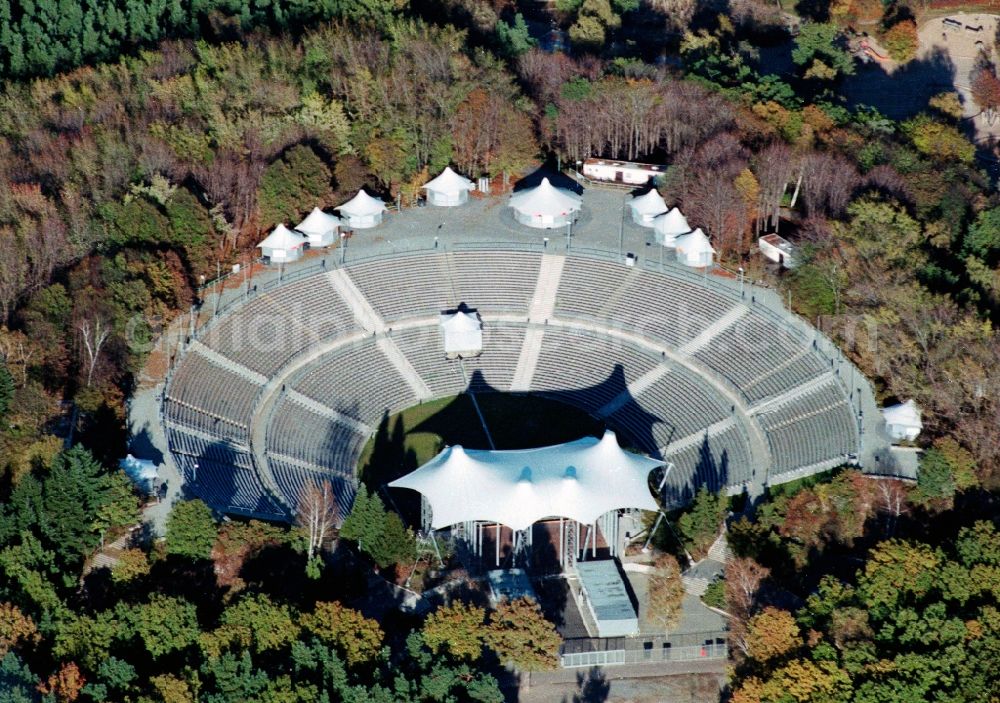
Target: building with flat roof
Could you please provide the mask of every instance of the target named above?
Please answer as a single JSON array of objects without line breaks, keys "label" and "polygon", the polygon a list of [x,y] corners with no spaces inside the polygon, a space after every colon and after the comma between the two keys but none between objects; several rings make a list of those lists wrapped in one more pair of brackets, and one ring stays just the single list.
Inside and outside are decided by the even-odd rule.
[{"label": "building with flat roof", "polygon": [[487,578],[490,589],[490,601],[493,606],[503,600],[515,600],[521,598],[530,598],[537,601],[537,596],[525,570],[518,568],[511,569],[495,569],[487,572]]},{"label": "building with flat roof", "polygon": [[638,618],[616,562],[612,559],[598,561],[577,562],[576,569],[580,581],[582,602],[597,624],[597,636],[603,638],[629,636],[638,634],[639,630]]},{"label": "building with flat roof", "polygon": [[666,169],[664,165],[660,165],[605,159],[588,158],[583,163],[582,173],[585,177],[599,181],[614,182],[632,185],[641,185],[646,184],[652,179],[664,173]]}]

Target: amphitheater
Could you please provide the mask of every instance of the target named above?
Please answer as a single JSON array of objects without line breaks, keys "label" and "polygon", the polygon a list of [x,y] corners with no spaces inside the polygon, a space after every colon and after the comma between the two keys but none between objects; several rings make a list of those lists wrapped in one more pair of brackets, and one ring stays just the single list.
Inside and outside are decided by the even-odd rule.
[{"label": "amphitheater", "polygon": [[[870,463],[887,444],[874,422],[879,415],[870,385],[823,335],[784,308],[775,293],[731,277],[692,270],[656,257],[636,256],[627,263],[613,248],[562,245],[521,234],[501,240],[494,230],[492,242],[456,235],[452,241],[413,236],[404,250],[379,236],[380,246],[360,247],[348,257],[334,252],[240,292],[192,335],[168,377],[161,416],[171,455],[189,490],[220,510],[241,515],[288,520],[304,485],[318,477],[333,481],[344,512],[352,502],[358,456],[384,417],[419,403],[465,392],[536,394],[576,406],[615,429],[623,445],[664,460],[669,467],[662,498],[667,507],[685,503],[699,486],[758,495],[765,487],[841,465]],[[485,351],[476,359],[445,360],[438,322],[439,312],[464,304],[482,314]],[[425,214],[407,226],[435,233]],[[637,249],[646,233],[629,230]]]}]

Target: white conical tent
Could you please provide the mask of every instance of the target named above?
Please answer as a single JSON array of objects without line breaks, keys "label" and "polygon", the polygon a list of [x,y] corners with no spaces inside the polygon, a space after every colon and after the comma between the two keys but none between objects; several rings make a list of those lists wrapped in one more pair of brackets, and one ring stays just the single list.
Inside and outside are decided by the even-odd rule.
[{"label": "white conical tent", "polygon": [[656,217],[653,224],[654,234],[656,241],[666,247],[675,247],[677,237],[689,233],[691,229],[685,217],[676,206],[667,212]]},{"label": "white conical tent", "polygon": [[449,447],[415,471],[390,483],[391,487],[415,489],[426,498],[432,510],[432,528],[437,529],[469,521],[496,522],[519,531],[544,518],[563,517],[588,525],[610,511],[625,508],[658,510],[648,486],[649,473],[664,462],[622,450],[613,432],[607,431],[601,439],[590,437],[560,445],[535,449],[502,451],[467,450],[459,446]]},{"label": "white conical tent", "polygon": [[267,257],[273,262],[284,262],[298,259],[302,254],[306,240],[303,236],[291,231],[282,222],[266,238],[257,245],[262,251],[263,256]]},{"label": "white conical tent", "polygon": [[657,216],[667,212],[668,209],[666,203],[657,190],[653,188],[646,193],[633,199],[629,204],[632,214],[633,220],[636,224],[649,227],[653,226],[654,220]]},{"label": "white conical tent", "polygon": [[582,197],[568,190],[554,187],[546,177],[538,186],[513,194],[510,199],[509,203],[513,210],[517,221],[532,227],[541,228],[549,228],[563,226],[572,221],[575,213],[582,207]]},{"label": "white conical tent", "polygon": [[711,244],[709,239],[700,228],[687,234],[677,237],[675,243],[677,259],[682,264],[693,267],[706,267],[711,265],[715,251]]},{"label": "white conical tent", "polygon": [[903,403],[884,408],[882,412],[887,431],[893,439],[907,440],[912,441],[918,436],[923,427],[922,422],[921,412],[915,401],[911,399]]},{"label": "white conical tent", "polygon": [[335,239],[340,220],[336,217],[315,207],[304,220],[296,226],[295,230],[306,236],[311,246],[329,246]]},{"label": "white conical tent", "polygon": [[381,221],[382,215],[386,210],[386,206],[382,200],[372,197],[362,189],[351,199],[337,208],[350,227],[362,229],[377,226]]},{"label": "white conical tent", "polygon": [[444,344],[445,352],[449,357],[461,356],[465,357],[479,354],[482,350],[483,345],[482,324],[477,313],[471,314],[460,310],[454,313],[440,315],[439,324],[444,335]]},{"label": "white conical tent", "polygon": [[470,180],[458,174],[448,166],[439,175],[421,187],[427,191],[428,202],[433,205],[442,206],[454,206],[462,204],[468,200],[468,192],[475,189],[475,184]]}]

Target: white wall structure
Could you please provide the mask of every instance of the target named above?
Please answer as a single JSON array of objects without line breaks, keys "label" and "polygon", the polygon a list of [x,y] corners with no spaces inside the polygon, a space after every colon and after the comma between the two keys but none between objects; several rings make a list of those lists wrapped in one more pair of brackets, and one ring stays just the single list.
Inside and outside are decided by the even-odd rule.
[{"label": "white wall structure", "polygon": [[709,239],[699,227],[692,232],[677,237],[675,243],[676,253],[678,262],[691,267],[704,268],[712,265],[714,254],[716,253]]},{"label": "white wall structure", "polygon": [[296,231],[306,236],[308,242],[311,248],[327,247],[332,245],[336,240],[337,234],[340,224],[340,219],[317,208],[314,208],[310,214],[300,223],[295,227]]},{"label": "white wall structure", "polygon": [[483,345],[482,323],[477,312],[469,313],[460,310],[453,313],[444,313],[440,315],[439,322],[444,338],[445,353],[448,358],[467,358],[477,356],[482,353]]},{"label": "white wall structure", "polygon": [[758,246],[762,255],[766,258],[787,268],[793,268],[795,264],[795,257],[794,246],[791,242],[776,234],[768,234],[759,238],[758,242]]},{"label": "white wall structure", "polygon": [[266,238],[257,245],[262,251],[262,255],[272,263],[283,263],[298,260],[302,255],[307,239],[303,236],[291,231],[283,223],[278,225]]},{"label": "white wall structure", "polygon": [[582,198],[571,191],[553,186],[547,178],[543,178],[541,183],[536,187],[515,193],[511,197],[509,203],[513,210],[515,218],[518,222],[534,228],[547,229],[565,226],[575,220],[576,213],[582,208]]},{"label": "white wall structure", "polygon": [[660,215],[665,214],[668,210],[667,206],[664,200],[657,190],[653,188],[643,195],[635,197],[629,204],[632,214],[633,221],[637,224],[646,227],[653,227],[655,218]]},{"label": "white wall structure", "polygon": [[685,217],[676,206],[667,212],[656,217],[653,224],[654,234],[655,241],[665,247],[670,248],[675,248],[677,237],[691,232],[691,229]]},{"label": "white wall structure", "polygon": [[622,183],[632,185],[641,185],[646,184],[652,179],[665,172],[666,166],[659,165],[604,159],[588,159],[583,162],[582,172],[585,177],[595,180]]},{"label": "white wall structure", "polygon": [[914,441],[922,429],[921,411],[913,399],[902,403],[884,408],[882,413],[886,423],[886,431],[892,439]]},{"label": "white wall structure", "polygon": [[342,219],[350,228],[363,229],[375,227],[380,224],[386,207],[383,201],[369,195],[362,188],[355,197],[338,207]]},{"label": "white wall structure", "polygon": [[439,175],[421,187],[427,192],[427,202],[432,205],[439,206],[458,206],[468,201],[469,192],[476,189],[475,184],[469,179],[458,174],[448,166]]}]

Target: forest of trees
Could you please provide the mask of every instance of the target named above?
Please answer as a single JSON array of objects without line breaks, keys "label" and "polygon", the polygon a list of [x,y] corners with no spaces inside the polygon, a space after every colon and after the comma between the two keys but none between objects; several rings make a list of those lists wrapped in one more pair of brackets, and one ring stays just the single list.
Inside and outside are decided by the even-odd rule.
[{"label": "forest of trees", "polygon": [[[516,602],[494,612],[453,604],[425,621],[396,614],[377,621],[341,604],[364,590],[356,575],[412,557],[414,536],[377,495],[364,495],[340,536],[345,562],[364,566],[316,580],[322,537],[312,528],[224,522],[199,502],[182,503],[171,517],[165,542],[124,550],[114,570],[81,571],[96,548],[138,522],[138,504],[116,465],[125,445],[125,404],[147,359],[145,343],[198,300],[198,280],[222,265],[248,262],[261,231],[367,188],[408,204],[429,175],[450,163],[468,175],[518,175],[542,162],[569,164],[592,155],[666,162],[662,195],[710,234],[725,266],[739,265],[789,296],[796,311],[819,323],[873,381],[881,401],[914,397],[924,410],[926,451],[916,487],[845,473],[775,491],[729,533],[737,557],[710,597],[733,616],[737,701],[966,701],[1000,695],[991,666],[998,644],[996,518],[988,512],[1000,483],[1000,342],[993,328],[1000,313],[1000,200],[985,168],[996,156],[967,138],[959,95],[941,91],[919,112],[901,121],[844,102],[837,89],[855,69],[844,29],[865,22],[899,61],[911,60],[922,3],[847,1],[799,7],[806,20],[789,47],[793,72],[762,75],[757,45],[786,38],[774,2],[733,0],[723,12],[693,0],[558,0],[551,21],[568,33],[571,53],[549,53],[530,33],[540,20],[533,4],[482,0],[275,2],[35,1],[0,7],[0,487],[0,701],[383,701],[500,700],[506,664],[537,669],[552,665],[553,632],[535,608]],[[676,523],[684,547],[697,557],[711,544],[729,506],[704,491]],[[752,251],[757,234],[775,229],[800,245],[802,265],[779,276],[763,269]],[[1000,110],[1000,82],[992,65],[979,65],[969,83],[984,111]],[[672,622],[677,565],[664,558],[655,588],[663,622]]]}]

